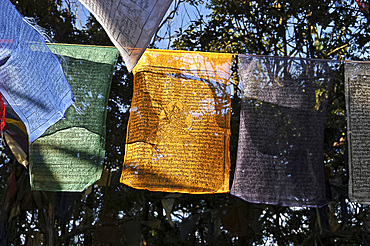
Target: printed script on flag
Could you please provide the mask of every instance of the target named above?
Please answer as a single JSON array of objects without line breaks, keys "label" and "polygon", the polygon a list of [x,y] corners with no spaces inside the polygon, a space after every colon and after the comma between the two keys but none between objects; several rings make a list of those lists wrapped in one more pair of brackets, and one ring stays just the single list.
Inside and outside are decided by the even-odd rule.
[{"label": "printed script on flag", "polygon": [[29,136],[29,141],[32,142],[44,133],[48,127],[54,124],[62,118],[67,108],[73,103],[72,96],[72,89],[64,75],[62,67],[56,55],[53,54],[46,45],[42,37],[32,26],[27,23],[13,5],[7,0],[0,0],[0,92],[25,125]]},{"label": "printed script on flag", "polygon": [[237,160],[231,194],[250,202],[290,206],[302,206],[319,207],[327,204],[324,170],[324,126],[327,101],[339,65],[338,61],[277,57],[239,55],[239,72],[243,89],[243,94],[241,105]]},{"label": "printed script on flag", "polygon": [[134,90],[127,133],[126,150],[122,173],[121,182],[135,188],[159,191],[190,193],[220,193],[229,191],[229,176],[230,166],[229,147],[231,106],[230,83],[231,54],[154,50],[147,50],[134,70]]},{"label": "printed script on flag", "polygon": [[119,53],[117,49],[113,47],[81,46],[73,45],[53,45],[56,52],[63,56],[66,76],[72,87],[76,99],[75,107],[70,107],[65,114],[66,118],[51,127],[38,139],[30,145],[30,153],[29,162],[31,186],[33,190],[59,191],[82,191],[95,182],[101,177],[105,151],[106,127],[106,111],[114,67]]},{"label": "printed script on flag", "polygon": [[345,62],[345,82],[346,104],[347,114],[348,148],[349,182],[348,192],[350,200],[365,204],[370,204],[370,128],[370,63],[364,62]]},{"label": "printed script on flag", "polygon": [[105,30],[113,43],[118,49],[129,71],[131,71],[145,50],[155,32],[157,31],[158,27],[170,5],[173,0],[143,0],[139,1],[127,0],[79,0],[96,18]]}]

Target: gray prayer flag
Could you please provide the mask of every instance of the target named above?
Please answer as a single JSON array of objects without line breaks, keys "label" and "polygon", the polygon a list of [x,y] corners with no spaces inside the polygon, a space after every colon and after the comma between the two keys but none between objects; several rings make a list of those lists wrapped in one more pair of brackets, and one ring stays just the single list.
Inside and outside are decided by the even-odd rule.
[{"label": "gray prayer flag", "polygon": [[349,185],[348,190],[350,200],[365,204],[370,204],[370,64],[363,62],[345,62],[345,89],[346,97],[347,121],[347,128],[349,170]]},{"label": "gray prayer flag", "polygon": [[327,203],[324,178],[324,124],[327,100],[338,62],[322,60],[239,55],[239,71],[243,88],[243,95],[241,108],[238,153],[234,179],[231,193],[249,202],[293,206],[321,206]]}]

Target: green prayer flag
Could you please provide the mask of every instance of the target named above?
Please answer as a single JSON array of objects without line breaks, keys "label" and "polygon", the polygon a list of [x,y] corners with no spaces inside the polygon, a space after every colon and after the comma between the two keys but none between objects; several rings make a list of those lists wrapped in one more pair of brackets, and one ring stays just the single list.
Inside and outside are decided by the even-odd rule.
[{"label": "green prayer flag", "polygon": [[105,154],[106,124],[106,111],[114,67],[119,53],[117,49],[112,47],[81,46],[73,45],[58,45],[48,46],[53,52],[62,57],[62,64],[66,77],[72,88],[76,104],[65,112],[65,118],[49,128],[44,134],[30,145],[29,165],[31,186],[34,190],[57,191],[82,191],[100,178],[102,171],[102,165]]}]

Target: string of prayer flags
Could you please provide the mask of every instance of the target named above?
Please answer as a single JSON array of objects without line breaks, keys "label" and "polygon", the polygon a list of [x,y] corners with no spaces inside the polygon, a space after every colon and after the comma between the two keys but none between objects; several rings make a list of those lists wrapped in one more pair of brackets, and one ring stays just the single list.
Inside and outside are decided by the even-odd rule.
[{"label": "string of prayer flags", "polygon": [[370,146],[370,69],[370,64],[363,62],[345,62],[345,91],[346,99],[347,121],[347,128],[349,176],[348,192],[350,200],[365,204],[370,204]]},{"label": "string of prayer flags", "polygon": [[291,58],[239,55],[239,71],[243,88],[243,96],[241,104],[240,123],[238,149],[235,173],[231,193],[249,202],[291,206],[305,206],[318,207],[327,204],[324,175],[324,158],[323,154],[324,146],[324,125],[327,100],[339,63],[335,61]]},{"label": "string of prayer flags", "polygon": [[0,0],[0,79],[2,82],[0,85],[0,91],[2,95],[20,118],[25,125],[29,136],[29,141],[32,142],[44,133],[47,128],[54,124],[62,118],[67,108],[73,103],[72,96],[72,90],[65,77],[60,63],[57,57],[48,49],[42,36],[30,25],[25,21],[9,0]]},{"label": "string of prayer flags", "polygon": [[95,17],[106,31],[113,44],[117,47],[129,71],[131,71],[138,61],[145,50],[155,32],[157,31],[158,27],[170,5],[173,0],[147,0],[143,1],[123,0],[79,0]]},{"label": "string of prayer flags", "polygon": [[231,106],[230,83],[231,54],[154,50],[147,50],[134,69],[134,91],[127,133],[126,150],[121,178],[121,182],[132,187],[154,191],[161,191],[187,193],[221,193],[229,191],[229,178],[230,164],[229,149]]},{"label": "string of prayer flags", "polygon": [[105,154],[106,122],[106,111],[114,67],[119,54],[117,49],[109,47],[81,46],[70,45],[54,45],[54,50],[65,58],[65,72],[76,99],[75,107],[70,107],[66,113],[66,119],[52,126],[38,139],[30,145],[30,175],[31,187],[35,190],[58,191],[81,191],[100,179],[102,172],[102,165]]}]

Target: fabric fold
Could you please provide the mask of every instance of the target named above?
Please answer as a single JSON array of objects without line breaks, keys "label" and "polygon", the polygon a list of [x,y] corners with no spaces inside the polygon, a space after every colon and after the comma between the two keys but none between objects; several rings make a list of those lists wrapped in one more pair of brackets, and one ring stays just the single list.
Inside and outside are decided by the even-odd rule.
[{"label": "fabric fold", "polygon": [[231,193],[249,202],[291,206],[304,206],[319,207],[327,204],[324,175],[324,123],[328,96],[339,64],[338,61],[258,56],[239,55],[239,72],[243,88],[243,95],[241,106],[239,136],[237,159],[235,173]]},{"label": "fabric fold", "polygon": [[231,102],[230,84],[231,54],[154,50],[147,50],[134,69],[134,90],[127,133],[126,149],[121,182],[135,188],[159,191],[190,193],[220,193],[229,191],[229,178],[230,164],[229,149]]},{"label": "fabric fold", "polygon": [[6,142],[17,161],[21,164],[26,167],[28,166],[29,142],[28,137],[27,130],[25,126],[18,116],[15,113],[12,109],[9,104],[8,105],[5,100],[6,108],[5,118],[4,137]]},{"label": "fabric fold", "polygon": [[47,47],[44,40],[40,34],[22,18],[21,14],[16,9],[9,0],[0,0],[0,79],[2,82],[0,85],[0,92],[25,125],[29,136],[29,141],[32,142],[44,133],[46,129],[60,120],[69,106],[73,103],[72,98],[72,91],[70,86],[64,75],[61,64],[56,56]]}]

